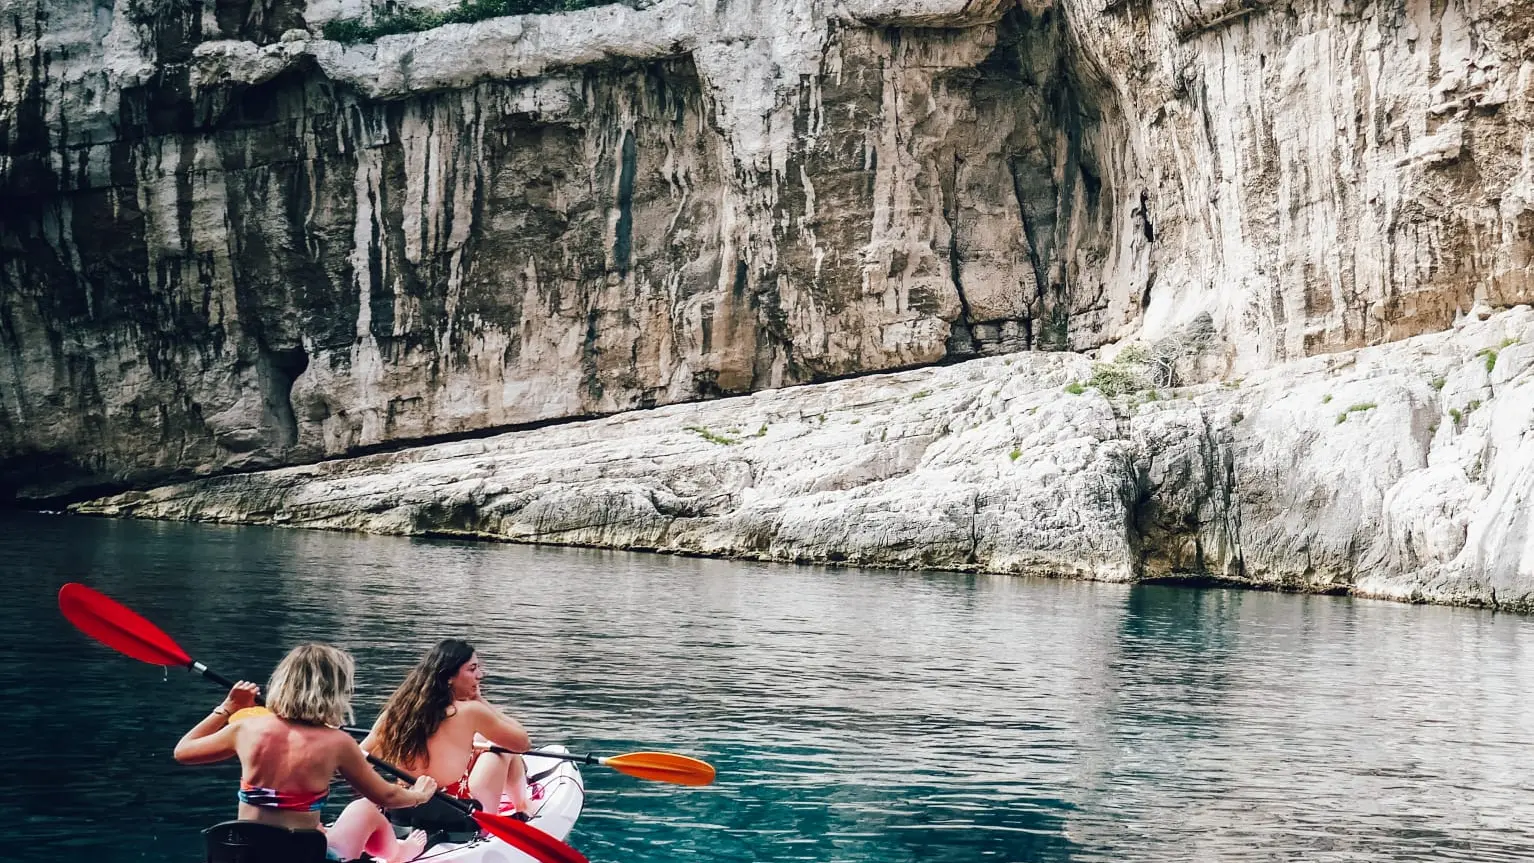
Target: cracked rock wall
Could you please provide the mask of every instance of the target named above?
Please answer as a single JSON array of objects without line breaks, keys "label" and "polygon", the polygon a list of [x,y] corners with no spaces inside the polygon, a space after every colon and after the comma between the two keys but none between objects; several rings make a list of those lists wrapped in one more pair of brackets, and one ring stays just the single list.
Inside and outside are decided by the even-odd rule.
[{"label": "cracked rock wall", "polygon": [[1082,58],[1110,77],[1129,125],[1130,146],[1155,239],[1142,328],[1149,333],[1166,333],[1198,311],[1209,311],[1226,344],[1220,365],[1230,375],[1288,360],[1443,330],[1478,303],[1502,307],[1530,301],[1534,288],[1534,10],[1519,0],[1408,0],[1351,4],[1257,0],[1061,0]]},{"label": "cracked rock wall", "polygon": [[[1087,109],[1062,58],[1062,22],[1052,11],[938,4],[864,11],[787,1],[766,12],[669,0],[642,11],[619,5],[563,15],[496,19],[346,48],[307,36],[300,4],[117,3],[110,18],[88,3],[12,2],[0,9],[4,79],[0,294],[0,456],[13,494],[29,498],[340,455],[378,446],[709,397],[1016,349],[1087,346],[1102,336],[1071,322],[1102,303],[1114,221],[1128,218],[1092,148],[1101,112]],[[1068,288],[1078,270],[1096,285],[1086,294]]]},{"label": "cracked rock wall", "polygon": [[774,0],[753,4],[684,0],[497,19],[347,47],[317,39],[305,28],[370,9],[365,0],[0,0],[0,489],[23,500],[318,459],[394,445],[1017,350],[1084,350],[1135,337],[1151,342],[1208,333],[1178,355],[1182,378],[1244,375],[1291,360],[1445,329],[1472,304],[1511,305],[1530,299],[1534,187],[1534,44],[1525,0],[1406,0],[1358,5],[1164,0]]}]

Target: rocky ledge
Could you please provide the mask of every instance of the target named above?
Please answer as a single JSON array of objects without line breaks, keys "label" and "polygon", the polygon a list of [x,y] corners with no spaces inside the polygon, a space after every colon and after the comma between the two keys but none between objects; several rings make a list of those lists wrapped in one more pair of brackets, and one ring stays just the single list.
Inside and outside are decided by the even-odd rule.
[{"label": "rocky ledge", "polygon": [[1522,610],[1534,609],[1534,575],[1525,498],[1533,493],[1534,311],[1524,305],[1501,313],[1473,311],[1447,332],[1281,365],[1236,382],[1156,389],[1155,351],[1123,350],[1110,363],[1067,353],[1027,353],[644,411],[485,438],[256,473],[218,477],[104,498],[72,507],[82,513],[610,547],[757,559],[989,571],[1122,581],[1183,579]]}]

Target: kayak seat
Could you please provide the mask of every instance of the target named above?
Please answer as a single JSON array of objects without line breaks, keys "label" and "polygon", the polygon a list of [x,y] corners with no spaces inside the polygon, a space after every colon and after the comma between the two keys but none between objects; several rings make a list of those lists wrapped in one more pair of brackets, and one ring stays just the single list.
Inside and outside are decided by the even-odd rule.
[{"label": "kayak seat", "polygon": [[[404,838],[411,830],[420,829],[428,834],[427,847],[446,842],[465,843],[479,835],[479,825],[459,809],[438,799],[434,798],[426,803],[416,806],[387,810],[385,814],[394,827],[397,837]],[[481,808],[477,802],[470,802],[476,809]]]},{"label": "kayak seat", "polygon": [[218,823],[204,831],[207,863],[322,863],[326,860],[327,844],[324,833],[313,830],[295,830],[257,822],[234,820]]}]

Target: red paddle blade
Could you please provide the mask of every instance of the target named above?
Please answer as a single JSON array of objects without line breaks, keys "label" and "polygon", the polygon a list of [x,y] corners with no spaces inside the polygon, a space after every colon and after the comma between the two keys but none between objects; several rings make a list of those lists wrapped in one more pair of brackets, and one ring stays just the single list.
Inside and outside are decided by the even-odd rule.
[{"label": "red paddle blade", "polygon": [[192,660],[178,644],[156,626],[133,611],[99,592],[78,583],[67,583],[61,589],[57,598],[61,612],[79,631],[128,656],[150,664],[165,666],[191,666]]},{"label": "red paddle blade", "polygon": [[476,810],[472,817],[486,832],[502,840],[544,863],[588,863],[587,858],[566,843],[524,822],[508,817]]}]

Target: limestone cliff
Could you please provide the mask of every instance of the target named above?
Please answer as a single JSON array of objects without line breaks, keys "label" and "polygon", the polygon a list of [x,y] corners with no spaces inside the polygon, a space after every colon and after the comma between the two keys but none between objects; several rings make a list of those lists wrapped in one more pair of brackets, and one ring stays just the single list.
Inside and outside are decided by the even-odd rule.
[{"label": "limestone cliff", "polygon": [[312,35],[324,21],[372,12],[362,0],[117,0],[2,0],[0,33],[0,472],[12,494],[34,499],[89,488],[319,459],[375,447],[1023,349],[1087,349],[1132,335],[1154,340],[1196,329],[1207,336],[1177,359],[1183,378],[1240,374],[1281,361],[1438,330],[1478,300],[1502,306],[1530,299],[1534,185],[1530,10],[1514,0],[1385,3],[976,0],[680,0],[495,19],[346,47]]},{"label": "limestone cliff", "polygon": [[983,4],[860,10],[799,1],[754,7],[669,1],[641,10],[616,5],[562,15],[503,18],[350,47],[308,38],[296,4],[117,3],[109,17],[90,3],[9,3],[1,10],[4,138],[0,341],[10,361],[0,376],[0,450],[22,496],[48,495],[71,487],[312,460],[371,446],[641,407],[1027,347],[1090,346],[1105,336],[1073,317],[1103,295],[1068,290],[1066,270],[1083,269],[1098,283],[1138,253],[1117,250],[1114,226],[1131,208],[1096,165],[1101,116],[1079,100],[1056,14]]}]

